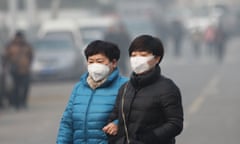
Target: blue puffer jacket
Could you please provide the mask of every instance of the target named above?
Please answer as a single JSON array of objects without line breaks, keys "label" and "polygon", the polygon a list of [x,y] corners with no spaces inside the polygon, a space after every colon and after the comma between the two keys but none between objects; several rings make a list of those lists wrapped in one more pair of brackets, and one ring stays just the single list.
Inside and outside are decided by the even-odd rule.
[{"label": "blue puffer jacket", "polygon": [[86,80],[88,75],[87,73],[82,76],[80,82],[78,82],[74,88],[66,108],[64,112],[62,117],[58,134],[57,139],[57,144],[107,144],[107,138],[106,134],[101,129],[107,124],[107,120],[113,108],[117,94],[119,89],[128,79],[119,75],[118,69],[115,69],[108,78],[101,86],[94,90],[90,88]]}]

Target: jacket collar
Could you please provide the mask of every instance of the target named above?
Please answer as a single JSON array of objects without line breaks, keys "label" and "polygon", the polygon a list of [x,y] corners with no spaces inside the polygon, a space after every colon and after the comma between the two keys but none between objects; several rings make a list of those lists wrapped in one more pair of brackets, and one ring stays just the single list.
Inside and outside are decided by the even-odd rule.
[{"label": "jacket collar", "polygon": [[157,66],[153,68],[153,69],[146,73],[139,75],[138,75],[133,72],[131,76],[130,81],[134,87],[134,88],[139,89],[146,86],[151,84],[158,80],[158,79],[161,74],[161,70],[159,66],[157,64]]}]

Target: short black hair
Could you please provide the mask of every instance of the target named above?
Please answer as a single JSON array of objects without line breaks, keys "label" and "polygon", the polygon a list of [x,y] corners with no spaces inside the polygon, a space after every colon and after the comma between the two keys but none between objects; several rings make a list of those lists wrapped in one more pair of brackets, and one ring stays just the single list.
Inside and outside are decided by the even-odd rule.
[{"label": "short black hair", "polygon": [[132,43],[130,45],[128,52],[129,50],[129,56],[131,56],[131,53],[134,51],[146,51],[151,53],[156,56],[160,56],[160,58],[159,63],[160,63],[164,55],[164,49],[163,44],[159,38],[151,36],[152,35],[141,35],[137,37],[132,41]]},{"label": "short black hair", "polygon": [[24,37],[24,35],[23,31],[19,30],[17,32],[16,30],[15,36],[18,37]]},{"label": "short black hair", "polygon": [[89,56],[92,56],[96,54],[102,54],[106,56],[110,61],[113,61],[114,59],[118,61],[120,57],[120,52],[119,47],[115,44],[113,43],[100,40],[96,40],[92,42],[86,47],[86,48],[84,52],[85,54],[86,59],[88,59]]}]

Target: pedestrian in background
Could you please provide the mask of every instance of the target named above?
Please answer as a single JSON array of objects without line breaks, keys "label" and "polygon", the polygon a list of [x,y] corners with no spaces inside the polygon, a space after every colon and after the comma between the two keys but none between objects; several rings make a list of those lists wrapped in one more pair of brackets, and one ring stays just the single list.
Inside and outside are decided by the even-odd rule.
[{"label": "pedestrian in background", "polygon": [[2,55],[0,55],[0,110],[3,106],[4,94],[4,78],[3,74],[4,74],[3,66],[3,62]]},{"label": "pedestrian in background", "polygon": [[225,57],[226,48],[225,50],[226,44],[228,39],[227,34],[225,31],[224,26],[223,28],[222,23],[219,23],[219,24],[216,28],[215,46],[215,48],[214,46],[215,52],[214,50],[216,58],[219,63],[222,63]]},{"label": "pedestrian in background", "polygon": [[208,54],[210,57],[215,56],[216,53],[215,52],[216,36],[216,30],[217,30],[215,25],[211,25],[207,27],[204,33],[204,39],[205,41]]},{"label": "pedestrian in background", "polygon": [[57,144],[98,144],[96,143],[106,144],[108,143],[107,139],[107,135],[102,129],[107,123],[108,118],[113,108],[118,92],[119,88],[127,81],[127,78],[120,75],[117,65],[120,55],[120,51],[117,45],[112,43],[98,40],[90,43],[85,50],[85,55],[87,62],[87,66],[88,72],[82,75],[80,80],[75,86],[73,90],[66,108],[61,119],[60,126],[57,138]]},{"label": "pedestrian in background", "polygon": [[9,99],[12,95],[13,93],[13,89],[14,85],[13,82],[13,78],[10,72],[9,73],[9,69],[6,64],[6,60],[5,60],[4,56],[1,55],[0,64],[0,107],[4,108],[5,106],[5,104],[9,103]]},{"label": "pedestrian in background", "polygon": [[31,65],[33,58],[33,50],[30,44],[26,41],[25,36],[22,31],[18,31],[15,35],[14,39],[8,44],[5,50],[5,56],[4,54],[5,62],[5,66],[8,70],[12,77],[14,85],[13,92],[10,97],[9,99],[9,103],[13,105],[17,110],[21,108],[27,108],[28,92],[29,92],[30,82],[31,70],[30,72]]},{"label": "pedestrian in background", "polygon": [[111,128],[114,120],[118,120],[118,131],[116,136],[110,136],[109,141],[110,144],[175,144],[175,137],[180,134],[183,128],[183,110],[180,90],[172,80],[166,77],[161,74],[161,69],[159,65],[164,55],[164,49],[161,41],[157,38],[147,35],[141,35],[132,42],[129,49],[130,63],[133,71],[130,80],[120,88],[120,91],[113,111],[110,116],[109,125],[104,126],[104,131],[109,133],[113,130]]},{"label": "pedestrian in background", "polygon": [[174,19],[171,25],[171,31],[173,42],[173,53],[176,58],[178,58],[182,56],[183,43],[184,37],[184,27],[182,23],[179,19],[175,19],[175,21]]},{"label": "pedestrian in background", "polygon": [[123,23],[119,22],[119,23],[110,27],[109,28],[104,37],[104,40],[107,41],[114,43],[118,45],[121,52],[121,57],[119,61],[119,67],[120,71],[123,75],[128,76],[130,73],[130,67],[128,61],[128,50],[127,50],[131,41],[131,39]]},{"label": "pedestrian in background", "polygon": [[195,58],[199,58],[201,55],[201,51],[203,40],[203,35],[199,28],[195,28],[193,32],[191,34],[191,42],[193,49],[193,53],[195,57]]}]

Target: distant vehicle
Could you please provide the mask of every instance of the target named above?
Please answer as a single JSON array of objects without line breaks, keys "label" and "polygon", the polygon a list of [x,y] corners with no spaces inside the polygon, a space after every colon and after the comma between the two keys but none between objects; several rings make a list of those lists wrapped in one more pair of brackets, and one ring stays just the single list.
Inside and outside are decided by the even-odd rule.
[{"label": "distant vehicle", "polygon": [[131,38],[132,39],[133,39],[137,36],[141,34],[147,34],[156,36],[157,34],[157,33],[153,24],[149,18],[143,17],[132,17],[128,18],[125,18],[123,19],[123,23]]},{"label": "distant vehicle", "polygon": [[73,41],[67,38],[60,35],[60,37],[55,37],[40,39],[34,42],[33,43],[33,47],[35,51],[35,54],[32,66],[32,79],[35,80],[47,80],[72,79],[79,78],[80,76],[86,69],[84,65],[84,58],[80,50],[74,45]]},{"label": "distant vehicle", "polygon": [[203,31],[207,30],[205,29],[211,25],[216,25],[217,21],[218,20],[207,16],[205,17],[193,17],[191,18],[187,21],[186,21],[185,25],[186,29],[190,31],[190,32],[194,32],[197,28],[198,29],[203,32]]},{"label": "distant vehicle", "polygon": [[100,16],[102,17],[88,17],[80,18],[78,21],[77,19],[78,29],[82,37],[83,41],[83,42],[85,45],[91,42],[91,41],[98,40],[103,40],[104,38],[104,36],[109,27],[110,27],[116,23],[116,19],[112,17],[106,17]]},{"label": "distant vehicle", "polygon": [[186,31],[187,29],[189,33],[193,33],[197,30],[201,30],[199,31],[204,32],[209,26],[213,26],[218,24],[218,20],[220,13],[212,7],[202,6],[203,7],[198,7],[190,9],[189,10],[189,15],[183,20]]},{"label": "distant vehicle", "polygon": [[38,35],[39,38],[44,38],[60,36],[67,37],[73,41],[77,48],[78,47],[80,49],[82,48],[83,44],[82,38],[77,26],[77,24],[74,20],[68,19],[59,19],[55,20],[49,20],[42,23],[39,30]]}]

